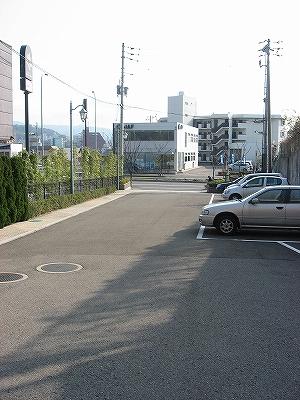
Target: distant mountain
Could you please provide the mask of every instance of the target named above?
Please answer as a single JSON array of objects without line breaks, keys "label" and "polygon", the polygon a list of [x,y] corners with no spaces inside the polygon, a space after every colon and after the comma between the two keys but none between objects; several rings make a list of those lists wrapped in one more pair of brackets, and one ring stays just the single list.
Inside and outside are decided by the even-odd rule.
[{"label": "distant mountain", "polygon": [[[52,129],[49,129],[45,127],[43,130],[44,138],[45,142],[49,142],[49,144],[52,144],[53,140],[57,140],[61,141],[63,139],[67,140],[67,136],[63,135]],[[17,124],[17,123],[13,125],[14,137],[16,138],[16,142],[25,144],[25,128],[24,124]],[[33,125],[29,125],[29,133],[40,136],[41,134],[40,127],[37,127]]]},{"label": "distant mountain", "polygon": [[[56,145],[60,147],[65,147],[69,146],[69,141],[70,137],[69,126],[57,125],[46,125],[43,129],[44,141],[45,145]],[[13,126],[14,134],[17,143],[21,143],[25,144],[25,129],[24,124],[15,122]],[[83,128],[82,124],[77,126],[73,126],[73,132],[74,144],[80,145],[80,142],[82,142],[82,132]],[[105,141],[105,142],[110,143],[112,142],[112,130],[105,128],[97,128],[97,130],[101,135]],[[29,133],[41,137],[41,131],[39,126],[29,125]]]},{"label": "distant mountain", "polygon": [[[69,137],[70,131],[70,127],[65,125],[45,125],[45,127],[57,132],[68,137]],[[101,133],[105,140],[107,138],[105,137],[112,138],[112,130],[107,128],[105,128],[97,127],[97,132]],[[82,134],[81,133],[83,129],[83,125],[76,125],[74,126],[73,127],[73,133],[74,135],[78,134]],[[94,128],[90,126],[90,131],[93,132]]]}]

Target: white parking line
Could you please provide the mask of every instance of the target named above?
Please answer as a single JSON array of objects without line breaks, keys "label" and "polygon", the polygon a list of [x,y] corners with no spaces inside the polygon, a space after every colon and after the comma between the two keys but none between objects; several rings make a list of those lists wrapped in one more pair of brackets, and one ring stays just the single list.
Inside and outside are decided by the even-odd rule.
[{"label": "white parking line", "polygon": [[[200,237],[198,233],[197,238],[197,239],[208,240],[215,240],[230,241],[247,242],[251,242],[270,243],[277,243],[288,246],[286,243],[293,243],[300,244],[300,241],[291,240],[287,240],[283,242],[282,241],[274,240],[254,239],[242,239],[221,237],[215,238],[217,237],[202,237],[203,236],[203,232],[201,237]],[[203,230],[204,232],[205,227],[203,226],[200,227],[204,229]],[[300,250],[295,249],[298,251]]]},{"label": "white parking line", "polygon": [[[203,226],[201,225],[199,229],[199,231],[197,235],[196,239],[200,240],[203,239],[204,229],[205,231],[205,226]],[[214,194],[212,194],[211,199],[210,198],[209,204],[211,204],[212,203],[214,198]]]},{"label": "white parking line", "polygon": [[[285,241],[287,242],[272,240],[265,240],[245,239],[231,239],[227,238],[226,240],[225,238],[220,240],[225,241],[231,241],[246,242],[250,242],[269,243],[276,243],[281,245],[299,254],[300,254],[300,250],[297,249],[286,243],[295,243],[299,244],[300,242],[298,241]],[[198,234],[196,238],[198,240],[219,240],[221,239],[203,237],[205,226],[201,226],[199,230]]]},{"label": "white parking line", "polygon": [[200,228],[196,238],[196,239],[200,240],[198,239],[203,239],[203,235],[205,228],[205,226],[200,226]]},{"label": "white parking line", "polygon": [[280,244],[281,244],[281,245],[286,247],[291,250],[299,254],[300,254],[300,250],[297,249],[289,245],[284,242],[280,241],[276,242]]}]

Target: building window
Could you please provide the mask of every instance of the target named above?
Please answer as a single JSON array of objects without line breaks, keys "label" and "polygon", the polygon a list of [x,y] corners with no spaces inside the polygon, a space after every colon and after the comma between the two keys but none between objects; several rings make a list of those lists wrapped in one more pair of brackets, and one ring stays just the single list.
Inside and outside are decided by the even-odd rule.
[{"label": "building window", "polygon": [[193,153],[185,153],[185,158],[184,156],[185,162],[191,161],[195,161],[195,152],[191,152]]},{"label": "building window", "polygon": [[131,130],[127,130],[127,138],[124,140],[131,141],[174,141],[174,131],[160,130],[152,130],[154,131],[147,130],[135,131]]}]

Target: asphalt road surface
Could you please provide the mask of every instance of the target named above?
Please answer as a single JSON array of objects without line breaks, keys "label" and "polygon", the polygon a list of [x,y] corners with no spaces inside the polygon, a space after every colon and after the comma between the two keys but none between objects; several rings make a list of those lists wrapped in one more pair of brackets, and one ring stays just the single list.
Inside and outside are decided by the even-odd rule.
[{"label": "asphalt road surface", "polygon": [[134,181],[133,184],[133,188],[137,190],[160,191],[158,190],[169,191],[173,191],[186,192],[184,191],[193,192],[204,192],[205,190],[205,184],[203,183],[185,182],[172,182],[170,181],[166,182],[144,181]]},{"label": "asphalt road surface", "polygon": [[[129,399],[188,400],[248,399],[299,400],[299,282],[300,254],[275,242],[251,242],[223,240],[218,236],[210,240],[197,240],[199,232],[198,216],[201,206],[209,202],[210,195],[205,193],[136,190],[126,196],[30,235],[0,246],[0,270],[20,272],[28,275],[28,279],[14,283],[0,285],[1,299],[0,353],[1,357],[0,400],[54,400]],[[38,265],[52,262],[72,262],[84,266],[80,271],[64,274],[48,274],[35,270]]]}]

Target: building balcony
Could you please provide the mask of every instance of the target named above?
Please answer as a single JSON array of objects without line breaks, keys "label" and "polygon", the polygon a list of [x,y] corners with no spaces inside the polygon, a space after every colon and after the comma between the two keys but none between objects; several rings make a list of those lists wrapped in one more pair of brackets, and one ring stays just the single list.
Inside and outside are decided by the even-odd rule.
[{"label": "building balcony", "polygon": [[228,133],[224,133],[222,134],[214,137],[211,142],[214,146],[215,145],[224,140],[228,140]]}]

